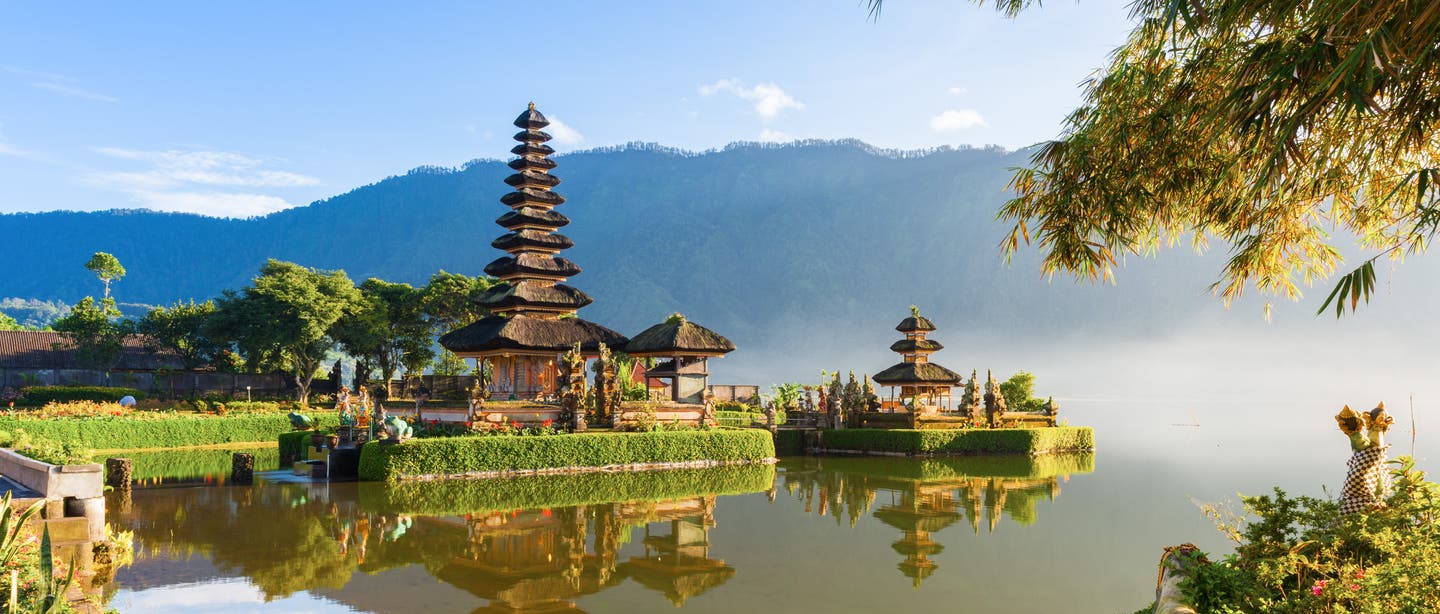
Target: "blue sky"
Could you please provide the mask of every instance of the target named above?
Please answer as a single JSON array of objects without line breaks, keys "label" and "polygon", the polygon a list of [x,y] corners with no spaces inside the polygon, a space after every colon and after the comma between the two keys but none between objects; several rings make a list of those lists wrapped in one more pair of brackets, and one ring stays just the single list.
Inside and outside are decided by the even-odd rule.
[{"label": "blue sky", "polygon": [[1114,0],[1054,3],[1010,21],[967,2],[889,0],[879,21],[869,21],[864,1],[589,2],[323,3],[8,3],[0,6],[0,212],[145,208],[244,217],[307,203],[423,165],[454,166],[474,158],[506,158],[513,117],[532,99],[553,121],[560,151],[643,141],[690,149],[717,148],[733,141],[857,138],[878,146],[908,149],[965,144],[1018,148],[1055,136],[1061,120],[1080,100],[1079,84],[1104,63],[1131,27],[1123,3]]}]

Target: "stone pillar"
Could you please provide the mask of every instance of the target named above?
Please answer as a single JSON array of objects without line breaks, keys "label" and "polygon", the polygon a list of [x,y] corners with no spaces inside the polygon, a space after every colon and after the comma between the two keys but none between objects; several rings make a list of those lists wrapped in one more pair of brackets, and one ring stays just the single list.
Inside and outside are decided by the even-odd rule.
[{"label": "stone pillar", "polygon": [[132,483],[132,461],[128,458],[108,458],[105,463],[106,469],[105,484],[118,491],[130,491]]},{"label": "stone pillar", "polygon": [[231,477],[232,483],[239,485],[248,485],[253,483],[254,455],[247,453],[234,453],[232,456],[232,473]]}]

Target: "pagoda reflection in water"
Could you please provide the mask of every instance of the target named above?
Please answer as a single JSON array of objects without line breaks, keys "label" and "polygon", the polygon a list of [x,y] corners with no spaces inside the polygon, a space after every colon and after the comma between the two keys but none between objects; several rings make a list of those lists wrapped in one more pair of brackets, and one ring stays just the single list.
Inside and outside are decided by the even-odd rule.
[{"label": "pagoda reflection in water", "polygon": [[995,532],[1003,515],[1024,527],[1037,521],[1035,506],[1041,500],[1052,500],[1060,494],[1060,484],[1072,474],[1093,472],[1093,454],[1028,458],[960,458],[917,461],[894,459],[808,458],[786,461],[779,485],[803,503],[805,512],[834,517],[837,525],[847,520],[852,529],[865,514],[901,531],[902,536],[891,547],[904,558],[896,567],[918,587],[939,568],[931,558],[945,548],[932,535],[966,519],[975,534],[979,534],[982,523],[988,532]]}]

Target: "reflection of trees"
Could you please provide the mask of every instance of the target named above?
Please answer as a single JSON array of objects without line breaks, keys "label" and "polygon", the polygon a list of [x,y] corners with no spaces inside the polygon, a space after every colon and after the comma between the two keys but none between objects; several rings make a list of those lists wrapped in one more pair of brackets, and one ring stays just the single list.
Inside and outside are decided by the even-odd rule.
[{"label": "reflection of trees", "polygon": [[869,513],[878,520],[901,531],[903,537],[891,547],[904,558],[897,568],[917,586],[939,567],[929,558],[944,549],[931,535],[965,519],[978,535],[981,523],[994,533],[1002,514],[1024,527],[1036,523],[1035,503],[1059,496],[1059,479],[1068,479],[1068,473],[1093,471],[1093,456],[1038,459],[939,459],[925,460],[824,458],[807,458],[787,461],[783,475],[783,489],[803,502],[805,512],[833,516],[838,526],[844,517],[853,529],[860,516]]},{"label": "reflection of trees", "polygon": [[[714,525],[714,495],[655,501],[599,504],[564,508],[498,511],[458,516],[415,516],[375,511],[360,504],[375,497],[359,495],[362,489],[387,487],[379,484],[333,484],[315,487],[292,484],[247,488],[191,488],[136,491],[135,502],[120,521],[134,530],[143,556],[182,558],[199,554],[210,559],[218,569],[248,577],[271,600],[299,591],[343,587],[359,572],[374,574],[402,566],[421,565],[438,579],[491,602],[478,611],[539,612],[575,609],[573,599],[617,585],[629,576],[677,603],[729,580],[735,570],[709,557],[708,529]],[[645,530],[645,555],[621,562],[620,550],[638,527]],[[414,595],[416,610],[424,610],[424,593]],[[669,532],[649,529],[656,522],[669,526]]]}]

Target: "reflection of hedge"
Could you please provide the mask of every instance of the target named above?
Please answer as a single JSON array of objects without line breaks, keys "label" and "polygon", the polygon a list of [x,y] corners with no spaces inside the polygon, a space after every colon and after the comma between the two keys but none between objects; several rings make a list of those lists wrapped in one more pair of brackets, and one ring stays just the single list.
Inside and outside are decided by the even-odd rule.
[{"label": "reflection of hedge", "polygon": [[[278,414],[223,416],[174,414],[157,417],[130,418],[120,417],[40,420],[8,418],[0,418],[0,432],[22,429],[31,436],[60,441],[72,441],[94,449],[125,449],[159,447],[175,447],[244,442],[273,442],[280,434],[293,430],[287,416]],[[329,427],[338,423],[334,414],[314,416]]]},{"label": "reflection of hedge", "polygon": [[540,475],[506,479],[449,480],[441,481],[409,481],[390,485],[362,484],[359,492],[361,507],[369,512],[426,515],[458,515],[506,510],[548,508],[623,502],[667,500],[708,495],[746,494],[769,489],[774,483],[775,467],[767,464],[747,464],[715,467],[629,472]]},{"label": "reflection of hedge", "polygon": [[873,429],[829,430],[823,433],[824,447],[829,449],[867,451],[898,452],[912,454],[1032,454],[1062,451],[1094,450],[1093,431],[1091,427],[1048,427],[1028,429],[891,430]]},{"label": "reflection of hedge", "polygon": [[490,436],[414,439],[398,444],[366,443],[362,449],[359,470],[361,479],[390,480],[411,477],[525,469],[538,469],[700,461],[742,461],[766,459],[776,455],[769,432],[756,429],[740,430],[718,429],[701,431],[670,431],[635,433],[588,433],[546,436]]},{"label": "reflection of hedge", "polygon": [[1039,479],[1094,472],[1094,454],[1090,452],[1072,452],[1036,456],[1020,455],[913,458],[873,457],[826,457],[817,461],[828,471],[887,479],[915,480],[919,482],[971,478]]},{"label": "reflection of hedge", "polygon": [[255,455],[255,468],[262,470],[276,466],[278,457],[276,448],[204,449],[119,453],[107,454],[108,458],[120,457],[132,459],[132,474],[134,481],[154,479],[174,480],[215,476],[229,476],[232,468],[232,455],[236,453],[247,453]]},{"label": "reflection of hedge", "polygon": [[780,456],[789,456],[800,455],[804,453],[803,440],[803,431],[797,430],[781,430],[776,433],[775,438],[776,454]]},{"label": "reflection of hedge", "polygon": [[143,400],[145,395],[142,391],[130,388],[91,386],[30,386],[23,389],[23,395],[17,404],[31,406],[40,406],[53,401],[77,401],[116,402],[126,396],[131,396],[138,400]]}]

